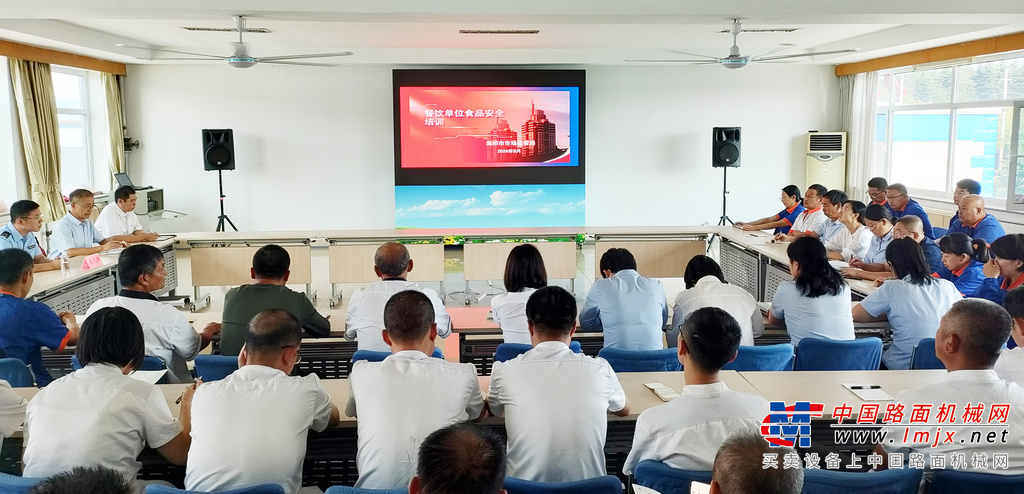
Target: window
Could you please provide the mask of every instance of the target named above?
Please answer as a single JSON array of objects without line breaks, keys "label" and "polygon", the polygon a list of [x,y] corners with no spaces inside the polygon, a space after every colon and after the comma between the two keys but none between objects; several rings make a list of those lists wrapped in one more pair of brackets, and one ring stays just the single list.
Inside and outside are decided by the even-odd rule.
[{"label": "window", "polygon": [[[94,82],[87,71],[53,66],[51,71],[58,112],[59,138],[61,149],[61,188],[65,195],[77,188],[84,188],[92,190],[108,191],[110,187],[110,171],[102,156],[107,152],[103,143],[107,133],[104,131],[105,119],[102,109],[103,99],[98,100],[92,93],[98,90],[98,76]],[[93,114],[93,106],[98,110]]]},{"label": "window", "polygon": [[[17,141],[20,135],[15,132],[17,124],[16,116],[16,108],[10,97],[0,97],[0,214],[6,213],[12,203],[19,199],[19,188],[23,186],[24,173],[19,173],[18,166],[20,162],[16,153],[20,153],[20,145]],[[9,95],[11,91],[7,60],[4,56],[0,58],[0,94]]]}]

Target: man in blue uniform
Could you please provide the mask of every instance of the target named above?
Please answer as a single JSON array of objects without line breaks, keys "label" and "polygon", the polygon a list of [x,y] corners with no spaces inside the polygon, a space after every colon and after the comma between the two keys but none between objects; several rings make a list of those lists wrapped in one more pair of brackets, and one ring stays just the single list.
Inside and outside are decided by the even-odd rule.
[{"label": "man in blue uniform", "polygon": [[44,224],[39,205],[32,200],[20,200],[13,203],[9,211],[11,221],[0,230],[0,249],[16,248],[26,251],[34,260],[33,271],[38,272],[60,269],[60,260],[50,260],[43,252],[35,236],[35,232],[39,232]]},{"label": "man in blue uniform", "polygon": [[958,208],[958,223],[950,225],[949,233],[961,232],[974,239],[982,239],[989,245],[998,238],[1005,235],[1005,231],[998,219],[986,212],[984,199],[980,196],[971,194],[961,198]]},{"label": "man in blue uniform", "polygon": [[898,183],[888,184],[886,191],[886,206],[895,219],[899,219],[907,215],[914,215],[921,219],[924,227],[924,232],[926,237],[934,240],[935,238],[930,221],[927,214],[923,209],[918,202],[909,197],[907,189],[903,184]]}]

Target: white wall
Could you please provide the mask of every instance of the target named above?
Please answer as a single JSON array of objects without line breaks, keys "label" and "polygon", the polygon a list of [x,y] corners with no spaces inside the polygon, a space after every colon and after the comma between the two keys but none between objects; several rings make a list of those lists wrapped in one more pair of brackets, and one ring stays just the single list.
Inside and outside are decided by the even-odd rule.
[{"label": "white wall", "polygon": [[[241,230],[393,228],[394,216],[391,66],[323,68],[263,66],[242,70],[219,66],[130,66],[126,86],[127,119],[131,137],[141,140],[141,147],[129,154],[129,172],[137,182],[165,188],[166,208],[189,213],[187,217],[152,225],[160,231],[213,230],[218,212],[216,173],[202,171],[201,128],[234,128],[237,170],[224,173],[227,213]],[[730,171],[730,217],[737,220],[766,216],[780,210],[779,189],[790,182],[802,185],[804,135],[808,129],[835,130],[838,125],[838,83],[828,66],[753,65],[737,71],[716,67],[588,67],[586,102],[587,225],[661,225],[715,223],[720,213],[721,171],[710,167],[712,126],[742,126],[742,168]]]}]

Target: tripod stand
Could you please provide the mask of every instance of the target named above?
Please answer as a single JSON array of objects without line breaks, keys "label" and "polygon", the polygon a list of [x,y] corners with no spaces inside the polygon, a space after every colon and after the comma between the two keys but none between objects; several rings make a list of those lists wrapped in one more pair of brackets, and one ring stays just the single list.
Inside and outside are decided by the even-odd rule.
[{"label": "tripod stand", "polygon": [[[717,226],[734,225],[734,223],[727,214],[727,196],[729,192],[727,189],[727,171],[729,167],[722,167],[723,173],[722,204],[722,214],[717,225]],[[720,236],[718,233],[714,233],[711,237],[708,244],[707,251],[709,253],[715,239]]]},{"label": "tripod stand", "polygon": [[229,225],[236,231],[238,230],[229,217],[225,214],[224,207],[224,200],[226,196],[224,194],[223,187],[222,170],[218,170],[219,190],[220,212],[216,229],[215,232],[221,232],[225,231],[225,221]]}]

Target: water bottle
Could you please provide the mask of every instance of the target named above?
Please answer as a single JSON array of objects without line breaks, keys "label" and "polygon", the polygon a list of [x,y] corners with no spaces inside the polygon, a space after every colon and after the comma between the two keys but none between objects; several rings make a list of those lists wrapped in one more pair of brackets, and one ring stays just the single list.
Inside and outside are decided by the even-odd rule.
[{"label": "water bottle", "polygon": [[63,252],[60,257],[61,271],[62,276],[67,277],[65,276],[70,276],[71,263],[70,258],[67,253],[68,252]]}]

